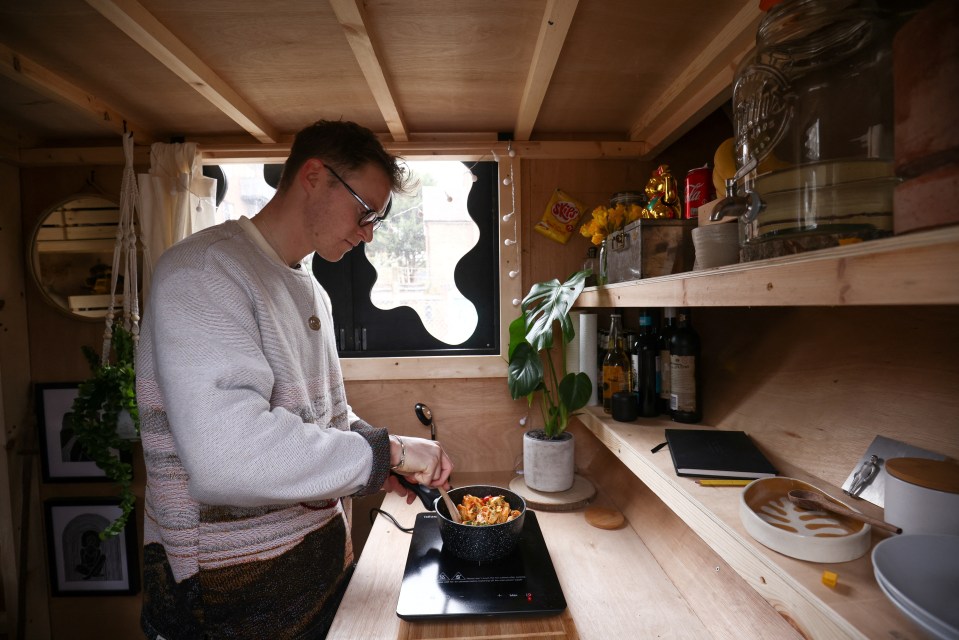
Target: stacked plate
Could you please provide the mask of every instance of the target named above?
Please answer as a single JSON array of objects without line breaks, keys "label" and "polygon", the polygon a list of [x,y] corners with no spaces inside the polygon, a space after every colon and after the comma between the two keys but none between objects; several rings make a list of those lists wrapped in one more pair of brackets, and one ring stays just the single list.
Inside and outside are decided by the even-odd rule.
[{"label": "stacked plate", "polygon": [[877,544],[872,554],[875,576],[881,589],[897,608],[936,638],[959,640],[959,536],[915,534],[892,537]]}]

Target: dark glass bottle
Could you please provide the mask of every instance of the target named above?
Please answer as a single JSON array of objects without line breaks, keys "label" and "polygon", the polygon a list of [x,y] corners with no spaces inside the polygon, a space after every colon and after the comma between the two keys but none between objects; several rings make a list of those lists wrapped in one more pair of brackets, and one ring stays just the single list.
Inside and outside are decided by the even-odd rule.
[{"label": "dark glass bottle", "polygon": [[653,417],[659,414],[657,384],[656,376],[657,372],[656,361],[659,354],[659,344],[657,339],[653,316],[651,312],[645,310],[640,313],[640,329],[632,350],[633,373],[634,377],[633,389],[638,399],[639,415],[643,417]]},{"label": "dark glass bottle", "polygon": [[597,404],[603,404],[604,393],[603,390],[603,366],[609,347],[609,332],[605,329],[598,329],[597,336],[597,369],[596,378],[599,382],[596,386],[596,400]]},{"label": "dark glass bottle", "polygon": [[631,387],[631,364],[624,347],[624,340],[620,314],[612,314],[609,335],[609,347],[603,362],[602,372],[603,388],[603,407],[605,413],[612,413],[612,395],[621,391],[628,391]]},{"label": "dark glass bottle", "polygon": [[699,336],[691,324],[690,311],[682,308],[677,314],[677,324],[670,340],[670,416],[673,421],[685,423],[699,423],[702,418],[702,411],[700,378],[701,372],[700,361],[701,349]]},{"label": "dark glass bottle", "polygon": [[657,359],[657,389],[659,400],[659,413],[668,415],[670,411],[670,341],[676,325],[676,310],[673,306],[664,309],[663,318],[657,338],[659,346],[659,353]]}]

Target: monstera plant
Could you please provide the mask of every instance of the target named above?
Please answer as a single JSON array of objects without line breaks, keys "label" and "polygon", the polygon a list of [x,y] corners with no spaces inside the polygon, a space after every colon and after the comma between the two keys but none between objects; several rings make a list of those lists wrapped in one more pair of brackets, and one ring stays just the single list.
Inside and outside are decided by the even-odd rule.
[{"label": "monstera plant", "polygon": [[511,323],[507,383],[513,399],[526,398],[530,408],[539,399],[543,423],[542,429],[530,429],[524,436],[524,474],[527,485],[540,491],[563,491],[573,484],[573,435],[566,432],[571,417],[589,402],[594,388],[586,373],[568,371],[565,346],[576,336],[569,312],[585,285],[589,270],[576,272],[562,284],[558,279],[534,284],[522,302],[520,316]]}]

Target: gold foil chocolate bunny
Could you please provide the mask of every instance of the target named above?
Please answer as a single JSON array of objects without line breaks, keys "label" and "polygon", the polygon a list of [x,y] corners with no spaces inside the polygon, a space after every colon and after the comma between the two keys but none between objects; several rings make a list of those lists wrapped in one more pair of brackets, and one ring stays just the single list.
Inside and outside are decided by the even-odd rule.
[{"label": "gold foil chocolate bunny", "polygon": [[647,209],[649,218],[682,218],[681,206],[675,179],[670,172],[668,165],[662,164],[654,170],[645,188],[645,193],[648,199]]}]

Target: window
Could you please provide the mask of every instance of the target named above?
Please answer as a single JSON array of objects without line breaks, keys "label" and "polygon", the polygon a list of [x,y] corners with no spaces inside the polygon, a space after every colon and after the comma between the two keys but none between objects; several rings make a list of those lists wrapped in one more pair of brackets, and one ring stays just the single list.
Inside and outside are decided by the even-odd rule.
[{"label": "window", "polygon": [[360,245],[334,264],[313,256],[313,271],[330,295],[340,354],[344,357],[461,355],[499,355],[498,175],[496,162],[479,162],[468,166],[456,161],[409,161],[408,165],[417,179],[418,189],[410,196],[396,198],[389,217],[368,246]]},{"label": "window", "polygon": [[[498,163],[494,162],[466,163],[446,160],[407,161],[417,181],[414,194],[395,197],[390,214],[369,245],[360,245],[333,264],[314,255],[311,260],[314,273],[331,297],[339,354],[347,358],[455,355],[500,355]],[[204,167],[204,173],[221,179],[225,188],[218,190],[217,221],[255,215],[274,193],[282,165],[232,164]]]}]

